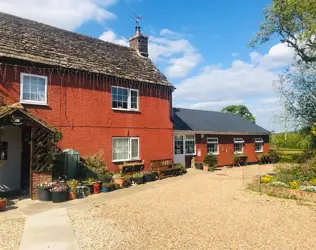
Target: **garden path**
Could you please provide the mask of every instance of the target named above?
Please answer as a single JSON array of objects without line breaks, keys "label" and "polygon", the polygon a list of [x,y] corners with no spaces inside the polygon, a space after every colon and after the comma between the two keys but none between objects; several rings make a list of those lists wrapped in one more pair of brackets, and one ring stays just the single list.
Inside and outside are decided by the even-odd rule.
[{"label": "garden path", "polygon": [[80,249],[77,242],[70,220],[68,216],[66,208],[60,208],[58,209],[54,209],[43,212],[27,217],[21,242],[19,250],[41,250],[46,249],[71,250],[75,250]]}]

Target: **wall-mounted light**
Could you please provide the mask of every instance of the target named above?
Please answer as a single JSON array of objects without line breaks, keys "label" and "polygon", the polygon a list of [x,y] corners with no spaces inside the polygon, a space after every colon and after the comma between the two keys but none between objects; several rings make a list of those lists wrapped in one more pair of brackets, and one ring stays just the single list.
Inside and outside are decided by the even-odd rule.
[{"label": "wall-mounted light", "polygon": [[23,125],[24,121],[23,118],[19,117],[13,117],[12,120],[12,124],[18,126]]}]

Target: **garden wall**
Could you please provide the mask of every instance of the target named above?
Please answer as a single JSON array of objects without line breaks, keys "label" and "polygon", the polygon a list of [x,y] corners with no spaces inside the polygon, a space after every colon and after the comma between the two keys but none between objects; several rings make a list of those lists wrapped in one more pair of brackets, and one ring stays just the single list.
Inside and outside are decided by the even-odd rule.
[{"label": "garden wall", "polygon": [[316,202],[316,193],[306,191],[291,189],[283,187],[277,187],[271,186],[267,184],[261,184],[261,191],[265,193],[276,195],[280,195],[286,197],[300,199]]},{"label": "garden wall", "polygon": [[36,200],[40,199],[39,198],[39,196],[37,186],[41,183],[47,182],[51,182],[52,180],[52,173],[50,172],[32,172],[32,177],[31,184],[32,182],[31,189],[31,199]]}]

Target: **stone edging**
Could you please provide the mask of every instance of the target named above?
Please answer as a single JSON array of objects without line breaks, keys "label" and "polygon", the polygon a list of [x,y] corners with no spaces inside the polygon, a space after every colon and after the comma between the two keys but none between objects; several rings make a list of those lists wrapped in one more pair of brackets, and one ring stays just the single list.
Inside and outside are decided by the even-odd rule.
[{"label": "stone edging", "polygon": [[312,192],[305,191],[292,189],[283,187],[277,187],[271,186],[267,184],[261,184],[261,192],[268,193],[272,193],[276,195],[293,196],[295,196],[295,198],[300,199],[311,201],[316,203],[316,193]]}]

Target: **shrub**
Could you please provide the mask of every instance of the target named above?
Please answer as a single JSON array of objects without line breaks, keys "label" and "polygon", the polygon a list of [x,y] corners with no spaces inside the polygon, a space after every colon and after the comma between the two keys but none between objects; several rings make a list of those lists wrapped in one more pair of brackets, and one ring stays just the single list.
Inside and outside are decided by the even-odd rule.
[{"label": "shrub", "polygon": [[293,181],[289,183],[291,189],[300,189],[300,185],[297,181]]},{"label": "shrub", "polygon": [[88,156],[84,157],[85,163],[85,165],[88,169],[99,177],[100,176],[108,173],[108,168],[105,161],[103,157],[104,153],[105,152],[101,149],[99,152]]},{"label": "shrub", "polygon": [[280,157],[278,153],[277,152],[277,151],[271,149],[269,152],[269,159],[271,163],[276,163],[280,161]]},{"label": "shrub", "polygon": [[297,162],[300,163],[304,163],[309,160],[315,157],[316,156],[316,152],[313,150],[304,150],[304,152],[300,155],[297,157]]},{"label": "shrub", "polygon": [[314,178],[311,180],[311,184],[314,186],[316,186],[316,178]]},{"label": "shrub", "polygon": [[181,175],[187,173],[186,166],[185,168],[184,164],[176,164],[175,163],[174,168],[179,168],[180,169],[180,173]]},{"label": "shrub", "polygon": [[203,162],[203,164],[208,166],[209,167],[214,167],[212,168],[216,167],[216,166],[218,162],[217,156],[213,154],[207,154],[204,159]]},{"label": "shrub", "polygon": [[316,157],[314,157],[302,164],[299,170],[299,173],[301,180],[305,181],[309,181],[316,177]]},{"label": "shrub", "polygon": [[277,180],[288,184],[291,182],[299,179],[299,177],[297,173],[298,171],[299,165],[285,164],[278,164],[274,169],[276,175],[275,175]]}]

